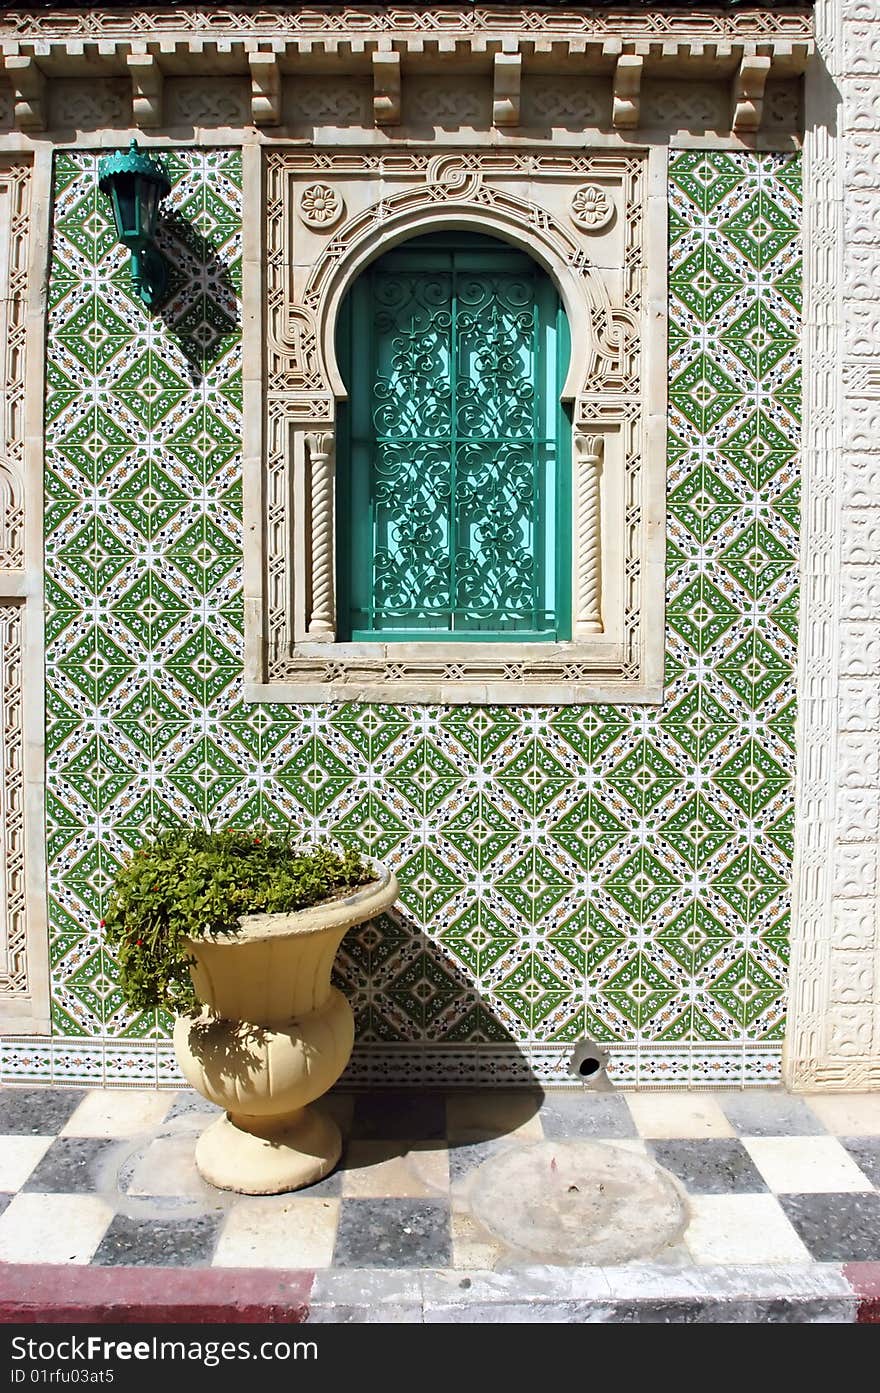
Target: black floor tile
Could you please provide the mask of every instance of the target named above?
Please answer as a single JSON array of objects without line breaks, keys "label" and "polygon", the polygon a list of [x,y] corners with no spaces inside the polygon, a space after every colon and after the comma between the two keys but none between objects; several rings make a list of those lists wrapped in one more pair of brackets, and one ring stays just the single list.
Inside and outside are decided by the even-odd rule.
[{"label": "black floor tile", "polygon": [[218,1230],[225,1216],[221,1214],[199,1216],[191,1219],[171,1220],[156,1220],[138,1219],[117,1213],[111,1222],[92,1260],[94,1266],[162,1266],[177,1267],[210,1265]]},{"label": "black floor tile", "polygon": [[114,1177],[102,1176],[101,1171],[108,1154],[119,1148],[120,1141],[94,1138],[60,1137],[55,1139],[21,1188],[25,1191],[53,1193],[89,1192],[108,1187]]},{"label": "black floor tile", "polygon": [[648,1142],[648,1149],[658,1163],[677,1177],[691,1194],[724,1194],[766,1192],[768,1188],[747,1150],[738,1140],[727,1138],[664,1140]]},{"label": "black floor tile", "polygon": [[31,1089],[7,1088],[0,1089],[0,1135],[53,1135],[59,1131],[86,1095],[87,1090],[46,1087]]},{"label": "black floor tile", "polygon": [[805,1100],[788,1096],[781,1092],[754,1094],[746,1092],[719,1096],[719,1101],[729,1121],[740,1136],[770,1137],[775,1136],[803,1136],[824,1134],[827,1130]]},{"label": "black floor tile", "polygon": [[351,1134],[352,1138],[378,1140],[437,1140],[446,1136],[446,1107],[444,1094],[401,1090],[360,1094],[355,1097]]},{"label": "black floor tile", "polygon": [[861,1136],[859,1137],[842,1137],[838,1139],[853,1158],[868,1180],[880,1190],[880,1136]]},{"label": "black floor tile", "polygon": [[880,1193],[872,1192],[851,1193],[779,1195],[779,1203],[813,1258],[819,1261],[880,1261]]},{"label": "black floor tile", "polygon": [[545,1137],[552,1140],[572,1138],[636,1138],[638,1133],[630,1111],[622,1097],[607,1093],[584,1092],[575,1094],[549,1094],[545,1098],[539,1111]]},{"label": "black floor tile", "polygon": [[4,1192],[0,1192],[0,1214],[4,1213],[14,1196],[12,1193]]},{"label": "black floor tile", "polygon": [[471,1143],[463,1140],[450,1141],[448,1146],[450,1185],[461,1181],[474,1170],[492,1157],[509,1148],[516,1142],[508,1134]]},{"label": "black floor tile", "polygon": [[451,1262],[450,1210],[447,1203],[439,1201],[396,1199],[344,1199],[341,1204],[333,1262],[335,1266],[351,1268],[370,1267],[392,1268],[399,1267],[449,1266]]}]

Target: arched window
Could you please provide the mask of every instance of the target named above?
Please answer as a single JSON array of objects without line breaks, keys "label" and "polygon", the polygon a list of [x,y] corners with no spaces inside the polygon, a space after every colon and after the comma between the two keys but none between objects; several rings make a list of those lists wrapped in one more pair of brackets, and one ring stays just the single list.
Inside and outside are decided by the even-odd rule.
[{"label": "arched window", "polygon": [[353,285],[340,315],[337,350],[348,398],[339,411],[337,445],[338,515],[338,636],[344,640],[562,640],[571,636],[570,422],[559,400],[569,360],[568,323],[553,282],[529,256],[491,237],[459,233],[417,237],[374,261]]}]

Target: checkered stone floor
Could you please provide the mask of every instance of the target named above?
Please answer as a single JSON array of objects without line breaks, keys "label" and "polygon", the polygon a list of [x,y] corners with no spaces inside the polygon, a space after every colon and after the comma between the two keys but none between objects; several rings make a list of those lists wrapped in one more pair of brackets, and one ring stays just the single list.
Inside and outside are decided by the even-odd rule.
[{"label": "checkered stone floor", "polygon": [[688,1195],[691,1218],[682,1242],[659,1259],[674,1268],[727,1264],[794,1265],[880,1261],[880,1094],[794,1097],[781,1092],[686,1094],[638,1093],[332,1093],[325,1102],[347,1138],[342,1165],[328,1179],[300,1194],[254,1198],[216,1191],[202,1182],[192,1163],[194,1141],[213,1109],[189,1091],[0,1089],[0,1263],[303,1269],[505,1270],[519,1262],[476,1223],[468,1208],[468,1187],[477,1167],[502,1149],[548,1139],[590,1138],[648,1154],[680,1180]]}]

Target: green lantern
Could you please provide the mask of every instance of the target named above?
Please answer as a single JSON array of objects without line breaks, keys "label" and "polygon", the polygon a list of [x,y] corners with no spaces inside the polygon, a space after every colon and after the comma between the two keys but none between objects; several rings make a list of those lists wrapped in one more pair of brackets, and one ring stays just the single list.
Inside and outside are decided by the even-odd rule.
[{"label": "green lantern", "polygon": [[99,189],[111,199],[118,240],[131,251],[130,273],[136,294],[150,309],[161,303],[167,283],[166,262],[155,245],[159,203],[170,192],[171,184],[161,166],[138,149],[137,141],[133,138],[126,154],[120,151],[101,160],[98,165]]}]

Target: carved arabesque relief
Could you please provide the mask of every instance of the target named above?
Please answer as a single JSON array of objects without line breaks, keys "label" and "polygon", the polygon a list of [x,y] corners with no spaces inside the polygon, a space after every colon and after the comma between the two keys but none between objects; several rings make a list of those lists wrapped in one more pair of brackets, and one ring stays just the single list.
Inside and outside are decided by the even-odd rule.
[{"label": "carved arabesque relief", "polygon": [[867,54],[880,46],[880,23],[873,8],[821,0],[815,12],[823,60],[807,75],[804,185],[811,195],[805,202],[804,429],[803,575],[799,675],[798,773],[792,954],[784,1074],[787,1085],[794,1090],[864,1090],[880,1088],[880,624],[880,312],[876,287],[880,273],[880,110],[875,83],[857,81]]},{"label": "carved arabesque relief", "polygon": [[27,430],[25,420],[29,222],[32,166],[29,160],[0,160],[0,251],[0,447],[0,972],[0,1013],[6,1022],[39,1030],[45,1006],[35,985],[33,951],[47,953],[45,943],[33,944],[28,930],[32,910],[25,880],[26,836],[25,800],[29,774],[26,779],[25,716],[23,682],[26,624],[40,597],[27,598],[24,477]]},{"label": "carved arabesque relief", "polygon": [[132,91],[130,81],[124,78],[93,81],[57,78],[49,85],[49,125],[63,129],[98,130],[129,125],[132,117]]},{"label": "carved arabesque relief", "polygon": [[2,366],[0,385],[0,569],[20,569],[24,567],[23,456],[25,435],[24,412],[25,385],[26,289],[26,259],[29,205],[28,201],[30,165],[17,161],[0,165],[0,218],[8,222],[7,265],[0,267],[0,362]]},{"label": "carved arabesque relief", "polygon": [[237,127],[248,123],[250,119],[250,94],[247,81],[244,77],[208,78],[189,77],[166,79],[164,89],[166,119],[170,125],[187,123],[210,127]]},{"label": "carved arabesque relief", "polygon": [[2,773],[0,784],[0,917],[3,951],[0,955],[0,994],[5,999],[28,991],[27,931],[27,908],[24,874],[24,790],[21,671],[22,649],[22,605],[0,601],[0,757]]},{"label": "carved arabesque relief", "polygon": [[[407,684],[399,699],[468,700],[583,700],[587,683],[629,691],[635,699],[659,700],[657,672],[645,658],[655,634],[662,655],[662,625],[647,635],[642,601],[648,517],[645,507],[644,387],[641,364],[646,156],[640,153],[422,152],[400,149],[377,154],[357,151],[273,151],[267,159],[266,446],[262,556],[265,669],[255,682],[291,684],[291,694],[306,701],[375,693],[390,696],[389,680]],[[374,644],[368,654],[335,642],[335,603],[333,443],[336,402],[346,392],[335,361],[336,316],[349,286],[375,255],[410,236],[444,228],[472,228],[522,246],[554,277],[566,307],[572,338],[571,364],[563,395],[571,404],[575,473],[572,512],[574,627],[572,642],[548,645],[480,646]],[[302,227],[303,193],[312,187],[328,187],[345,203],[346,217],[329,230]],[[572,198],[586,187],[599,191],[597,214],[587,232],[571,223]],[[614,541],[603,549],[603,532]]]}]

